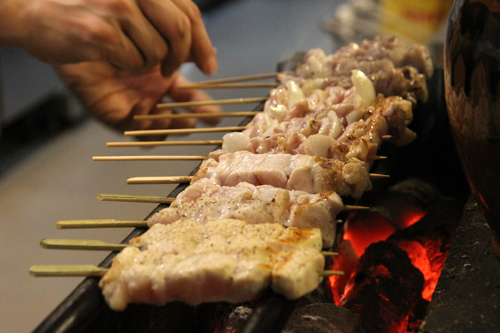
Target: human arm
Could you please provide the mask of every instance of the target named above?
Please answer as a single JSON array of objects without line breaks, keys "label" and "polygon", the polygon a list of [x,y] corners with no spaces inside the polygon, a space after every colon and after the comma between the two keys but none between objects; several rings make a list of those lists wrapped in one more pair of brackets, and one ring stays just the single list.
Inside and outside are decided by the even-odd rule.
[{"label": "human arm", "polygon": [[199,10],[191,0],[26,0],[0,1],[0,46],[21,47],[43,61],[54,64],[63,64],[90,61],[105,61],[119,68],[131,71],[146,71],[160,64],[163,76],[171,75],[183,63],[191,59],[204,73],[214,73],[217,68],[214,50],[207,34]]}]

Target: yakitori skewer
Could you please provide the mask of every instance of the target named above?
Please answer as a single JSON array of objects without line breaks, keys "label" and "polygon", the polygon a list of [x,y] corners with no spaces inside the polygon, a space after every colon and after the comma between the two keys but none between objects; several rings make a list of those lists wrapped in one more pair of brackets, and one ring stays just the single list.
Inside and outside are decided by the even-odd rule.
[{"label": "yakitori skewer", "polygon": [[[94,156],[92,161],[163,161],[186,160],[203,160],[207,158],[207,156],[197,155],[135,155],[133,156]],[[380,160],[387,158],[384,156],[369,156],[368,159],[375,160]]]},{"label": "yakitori skewer", "polygon": [[97,197],[98,200],[103,201],[126,202],[149,203],[171,203],[175,198],[166,197],[148,196],[126,195],[101,194],[100,193]]},{"label": "yakitori skewer", "polygon": [[202,160],[206,159],[206,156],[196,155],[165,155],[161,156],[155,155],[143,155],[139,156],[94,156],[92,161],[162,161],[185,160]]},{"label": "yakitori skewer", "polygon": [[[134,177],[127,179],[127,184],[172,184],[187,183],[192,182],[193,176],[160,176],[156,177]],[[370,173],[370,179],[381,179],[390,178],[390,175],[387,175]]]},{"label": "yakitori skewer", "polygon": [[[108,269],[92,265],[35,265],[30,268],[30,275],[37,277],[46,277],[50,276],[55,277],[74,276],[85,277],[101,277],[105,275]],[[325,270],[320,272],[320,276],[326,277],[334,275],[343,275],[344,271]]]},{"label": "yakitori skewer", "polygon": [[240,131],[245,130],[248,126],[231,126],[229,127],[222,127],[200,128],[193,128],[173,129],[151,130],[145,130],[125,131],[124,134],[126,136],[141,136],[162,135],[191,134],[200,133],[204,133],[225,132]]},{"label": "yakitori skewer", "polygon": [[184,102],[162,103],[156,105],[157,109],[169,108],[186,107],[201,106],[210,105],[217,105],[238,104],[257,103],[261,102],[265,102],[269,97],[253,97],[251,98],[240,98],[232,99],[214,100],[200,101]]},{"label": "yakitori skewer", "polygon": [[[98,228],[111,228],[144,227],[148,227],[147,221],[130,221],[110,219],[97,219],[95,220],[61,220],[56,223],[56,227],[59,229],[75,229]],[[356,205],[344,205],[343,211],[353,211],[366,210],[370,209],[369,207]]]},{"label": "yakitori skewer", "polygon": [[125,142],[108,142],[106,147],[142,147],[165,146],[181,146],[216,145],[221,145],[223,142],[223,140],[189,140],[185,141],[147,141],[141,142],[143,141]]},{"label": "yakitori skewer", "polygon": [[165,114],[143,115],[138,115],[134,116],[134,120],[145,120],[164,119],[168,119],[191,118],[213,118],[236,117],[241,117],[254,116],[261,112],[257,111],[241,111],[239,112],[231,112],[209,113],[185,113]]},{"label": "yakitori skewer", "polygon": [[269,82],[247,83],[213,83],[207,82],[209,83],[196,83],[183,85],[176,87],[179,89],[229,89],[238,88],[236,89],[243,88],[272,88],[276,87],[280,84],[276,82],[273,83]]},{"label": "yakitori skewer", "polygon": [[[99,240],[90,240],[68,239],[43,239],[41,242],[42,247],[48,249],[78,250],[105,251],[119,251],[126,247],[140,247],[136,244],[111,243],[103,242]],[[335,256],[339,254],[337,252],[325,251],[321,251],[322,254],[326,256]]]}]

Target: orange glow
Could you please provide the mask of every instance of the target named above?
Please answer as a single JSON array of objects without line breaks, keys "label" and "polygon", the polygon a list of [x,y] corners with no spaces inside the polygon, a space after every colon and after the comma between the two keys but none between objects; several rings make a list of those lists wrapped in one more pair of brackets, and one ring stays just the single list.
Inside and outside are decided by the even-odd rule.
[{"label": "orange glow", "polygon": [[339,306],[339,297],[334,297],[336,296],[335,292],[337,289],[337,280],[339,279],[334,276],[330,276],[329,278],[328,276],[328,284],[329,284],[333,294],[333,300],[336,305]]},{"label": "orange glow", "polygon": [[[397,227],[386,219],[383,215],[375,211],[360,212],[356,214],[352,214],[346,223],[343,236],[339,243],[339,255],[335,269],[344,271],[349,274],[341,278],[333,276],[328,279],[333,292],[334,302],[338,305],[339,300],[345,292],[344,288],[356,266],[360,256],[364,254],[365,249],[371,244],[377,242],[386,240],[398,229],[406,228],[421,220],[425,216],[426,212],[422,209],[418,207],[405,207],[403,212],[398,212],[396,222]],[[424,289],[422,292],[422,296],[425,300],[430,301],[441,272],[447,252],[444,252],[439,248],[443,245],[437,240],[432,238],[422,243],[414,240],[393,239],[393,243],[397,245],[402,249],[407,252],[414,266],[418,268],[424,276],[425,282]]]},{"label": "orange glow", "polygon": [[368,212],[366,213],[359,213],[348,221],[344,236],[344,240],[349,240],[357,255],[361,256],[369,245],[375,242],[385,240],[395,232],[396,228],[380,214],[375,212]]},{"label": "orange glow", "polygon": [[337,253],[339,254],[333,262],[333,266],[328,268],[329,269],[343,271],[345,275],[334,275],[329,277],[329,283],[331,287],[333,300],[337,307],[340,303],[340,300],[344,292],[344,288],[351,276],[352,272],[354,272],[356,268],[359,258],[352,246],[350,242],[351,241],[340,239],[338,243]]},{"label": "orange glow", "polygon": [[417,208],[411,208],[413,209],[408,209],[403,212],[401,218],[403,223],[404,224],[400,226],[403,228],[406,228],[421,220],[425,215],[425,211],[422,210]]}]

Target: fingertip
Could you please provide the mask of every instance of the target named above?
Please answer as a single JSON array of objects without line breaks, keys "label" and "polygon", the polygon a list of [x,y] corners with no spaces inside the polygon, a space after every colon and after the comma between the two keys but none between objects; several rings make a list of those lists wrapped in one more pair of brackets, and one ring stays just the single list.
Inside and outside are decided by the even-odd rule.
[{"label": "fingertip", "polygon": [[179,118],[181,119],[177,119],[173,120],[171,125],[170,128],[174,129],[193,128],[195,127],[197,122],[197,118]]},{"label": "fingertip", "polygon": [[203,71],[207,74],[215,74],[217,71],[218,67],[217,60],[215,56],[216,55],[211,55],[205,60]]},{"label": "fingertip", "polygon": [[[208,106],[197,110],[196,112],[200,114],[216,114],[223,113],[223,111],[220,107],[216,106]],[[210,125],[214,125],[218,124],[221,120],[221,118],[219,117],[208,117],[206,118],[200,117],[200,120],[204,123]]]},{"label": "fingertip", "polygon": [[201,119],[205,124],[210,125],[216,125],[220,122],[220,118],[201,118]]}]

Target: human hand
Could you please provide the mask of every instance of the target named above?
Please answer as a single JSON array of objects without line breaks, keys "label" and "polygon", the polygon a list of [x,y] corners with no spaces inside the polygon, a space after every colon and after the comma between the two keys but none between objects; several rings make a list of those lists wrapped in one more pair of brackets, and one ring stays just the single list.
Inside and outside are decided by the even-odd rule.
[{"label": "human hand", "polygon": [[161,63],[161,74],[168,76],[177,70],[180,65],[189,60],[194,62],[203,72],[213,74],[217,68],[215,53],[204,26],[198,7],[190,0],[20,0],[26,3],[23,13],[21,38],[15,42],[40,60],[54,64],[64,64],[88,61],[105,61],[118,68],[130,71],[147,71]]},{"label": "human hand", "polygon": [[[143,73],[132,73],[120,70],[105,62],[88,62],[84,63],[55,66],[62,79],[82,103],[89,113],[111,127],[119,131],[174,128],[187,128],[196,126],[197,118],[159,119],[152,121],[136,121],[132,118],[136,115],[172,113],[172,110],[156,109],[156,105],[167,95],[177,102],[197,101],[210,100],[210,96],[199,90],[189,89],[179,89],[178,86],[188,83],[187,79],[177,72],[167,78],[161,75],[159,66]],[[211,113],[222,112],[218,106],[200,106],[191,108],[190,112],[201,113]],[[201,118],[205,123],[213,125],[218,123],[218,118]],[[148,137],[142,139],[155,140],[160,139],[157,137]]]}]

